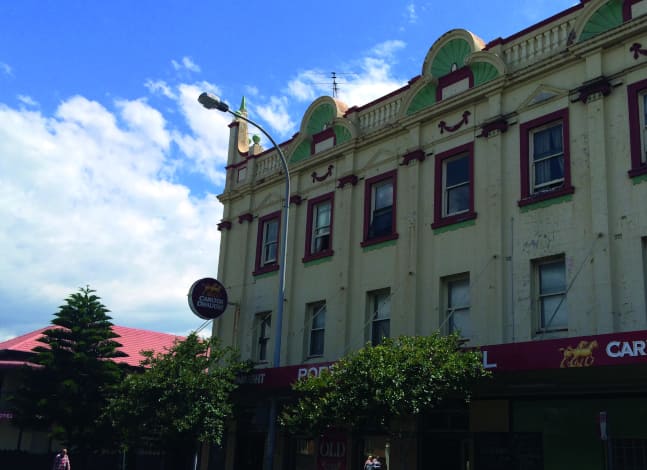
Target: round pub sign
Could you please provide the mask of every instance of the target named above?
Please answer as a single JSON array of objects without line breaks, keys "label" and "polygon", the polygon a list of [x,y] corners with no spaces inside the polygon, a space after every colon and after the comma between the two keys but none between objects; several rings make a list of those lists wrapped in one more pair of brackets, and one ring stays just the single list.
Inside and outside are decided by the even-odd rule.
[{"label": "round pub sign", "polygon": [[223,313],[227,306],[228,299],[225,287],[218,281],[212,278],[203,278],[193,283],[188,294],[188,299],[189,305],[193,313],[199,317],[206,320],[211,320],[218,317]]}]

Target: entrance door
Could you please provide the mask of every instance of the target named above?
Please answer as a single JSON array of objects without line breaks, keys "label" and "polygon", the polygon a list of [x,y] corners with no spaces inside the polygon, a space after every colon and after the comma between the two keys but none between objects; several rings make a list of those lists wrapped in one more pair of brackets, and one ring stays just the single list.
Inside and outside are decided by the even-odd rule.
[{"label": "entrance door", "polygon": [[266,433],[238,433],[236,441],[236,455],[234,468],[237,470],[258,470],[263,468],[263,464]]}]

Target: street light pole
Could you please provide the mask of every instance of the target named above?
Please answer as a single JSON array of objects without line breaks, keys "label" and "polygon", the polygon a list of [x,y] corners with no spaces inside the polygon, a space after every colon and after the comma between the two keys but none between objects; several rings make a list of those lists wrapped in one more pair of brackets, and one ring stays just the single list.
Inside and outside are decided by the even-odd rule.
[{"label": "street light pole", "polygon": [[[280,147],[266,130],[257,123],[238,112],[231,110],[227,104],[214,95],[204,92],[197,99],[206,109],[214,109],[231,114],[235,117],[244,120],[258,129],[270,140],[279,155],[284,174],[285,184],[285,190],[281,228],[282,234],[280,248],[279,281],[279,285],[276,312],[276,331],[273,355],[273,367],[277,369],[280,365],[280,356],[282,336],[283,312],[284,306],[288,230],[290,195],[290,176],[286,158]],[[267,446],[265,454],[264,470],[272,470],[276,443],[276,430],[277,410],[278,406],[276,397],[272,397],[270,405]]]}]

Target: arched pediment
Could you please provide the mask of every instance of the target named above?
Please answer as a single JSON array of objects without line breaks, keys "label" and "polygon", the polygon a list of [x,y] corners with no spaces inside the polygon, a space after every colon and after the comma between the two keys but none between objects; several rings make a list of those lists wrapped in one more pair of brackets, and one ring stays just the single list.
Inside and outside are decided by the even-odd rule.
[{"label": "arched pediment", "polygon": [[405,109],[405,114],[410,115],[439,101],[450,97],[504,75],[506,71],[505,63],[498,55],[484,49],[485,43],[475,35],[465,29],[455,29],[446,33],[438,39],[430,49],[423,64],[422,79],[411,90],[411,97]]},{"label": "arched pediment", "polygon": [[288,159],[290,163],[295,163],[303,160],[318,152],[343,143],[355,137],[357,133],[352,124],[343,117],[348,108],[346,104],[329,96],[317,98],[307,109],[302,120],[299,133],[297,135]]},{"label": "arched pediment", "polygon": [[300,134],[311,136],[324,130],[331,125],[334,119],[342,117],[349,107],[346,104],[329,96],[324,96],[315,100],[307,109],[302,120],[300,130]]},{"label": "arched pediment", "polygon": [[484,48],[485,44],[480,38],[468,31],[463,29],[455,29],[446,33],[437,40],[432,46],[428,52],[423,63],[422,76],[430,75],[436,79],[449,74],[465,66],[469,57],[474,53],[480,51]]},{"label": "arched pediment", "polygon": [[626,13],[624,10],[623,0],[593,0],[584,7],[575,24],[573,35],[577,42],[585,41],[602,33],[621,25],[625,20]]}]

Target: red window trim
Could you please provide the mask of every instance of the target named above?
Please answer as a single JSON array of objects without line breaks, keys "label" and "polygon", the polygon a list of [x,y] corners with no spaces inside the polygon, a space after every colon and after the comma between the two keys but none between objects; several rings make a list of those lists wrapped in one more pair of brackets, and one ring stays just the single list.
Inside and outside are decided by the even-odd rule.
[{"label": "red window trim", "polygon": [[[332,245],[333,241],[334,211],[334,192],[330,192],[308,200],[306,228],[305,251],[302,261],[307,262],[333,255]],[[330,201],[331,206],[330,221],[329,249],[323,251],[315,254],[311,253],[311,248],[313,224],[313,214],[315,206],[325,201]]]},{"label": "red window trim", "polygon": [[[397,239],[398,235],[396,227],[397,189],[397,170],[390,171],[365,180],[364,205],[364,215],[363,240],[360,245],[364,247],[392,240]],[[391,233],[380,237],[368,238],[371,223],[372,207],[372,189],[374,185],[388,179],[392,179],[393,191],[392,220]]]},{"label": "red window trim", "polygon": [[643,91],[647,91],[647,79],[628,85],[627,89],[628,101],[629,127],[630,148],[631,162],[631,168],[628,173],[630,177],[635,177],[647,174],[647,162],[643,162],[642,132],[640,125],[640,113],[639,94]]},{"label": "red window trim", "polygon": [[[564,108],[524,123],[520,125],[520,156],[521,198],[518,202],[518,206],[522,207],[542,201],[574,193],[574,188],[571,183],[570,141],[569,118],[568,108]],[[530,141],[529,137],[532,130],[537,128],[560,120],[562,121],[563,132],[564,172],[564,182],[561,186],[552,190],[544,191],[536,193],[531,193],[530,170]]]},{"label": "red window trim", "polygon": [[262,257],[263,239],[263,233],[265,224],[270,221],[276,219],[278,223],[277,257],[278,259],[281,248],[280,244],[281,242],[281,212],[280,210],[258,218],[257,244],[256,247],[255,268],[253,275],[259,275],[278,270],[279,266],[278,262],[265,265],[262,265],[261,261]]},{"label": "red window trim", "polygon": [[[435,158],[434,204],[434,221],[431,227],[434,229],[469,220],[475,219],[477,215],[474,209],[474,143],[470,142],[441,153],[437,154]],[[469,207],[468,211],[453,215],[443,216],[443,197],[444,193],[443,176],[443,164],[445,160],[462,154],[468,154],[469,164],[469,174],[470,190]]]}]

